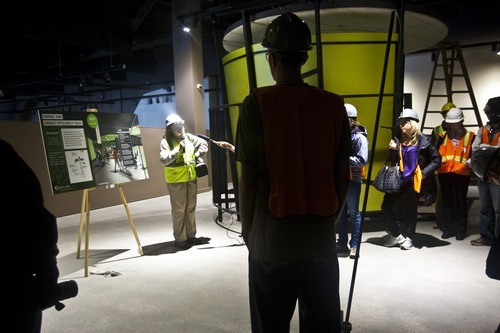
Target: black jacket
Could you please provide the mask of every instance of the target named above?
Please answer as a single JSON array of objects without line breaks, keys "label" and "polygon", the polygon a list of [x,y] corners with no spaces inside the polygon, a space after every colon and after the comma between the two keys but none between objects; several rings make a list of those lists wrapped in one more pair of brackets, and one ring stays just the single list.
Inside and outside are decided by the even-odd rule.
[{"label": "black jacket", "polygon": [[[440,166],[442,162],[441,156],[438,150],[435,146],[431,144],[431,138],[427,135],[421,134],[419,145],[418,156],[418,163],[424,177],[423,183],[424,182],[423,186],[425,187],[425,183],[427,179],[431,179],[433,174]],[[400,156],[399,155],[399,141],[396,137],[394,139],[398,145],[398,150],[389,149],[389,156],[390,160],[393,165],[399,163]]]}]

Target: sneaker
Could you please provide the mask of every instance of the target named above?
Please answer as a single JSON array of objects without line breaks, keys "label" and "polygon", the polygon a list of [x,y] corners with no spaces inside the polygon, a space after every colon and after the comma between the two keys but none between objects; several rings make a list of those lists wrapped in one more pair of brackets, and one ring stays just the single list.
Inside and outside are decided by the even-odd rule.
[{"label": "sneaker", "polygon": [[390,234],[388,234],[388,238],[384,243],[383,245],[387,247],[393,247],[397,245],[399,245],[405,241],[405,237],[402,235],[401,234],[397,237],[395,237]]},{"label": "sneaker", "polygon": [[357,248],[353,247],[352,249],[351,247],[349,258],[354,259],[357,257]]},{"label": "sneaker", "polygon": [[486,239],[482,237],[479,238],[474,240],[471,240],[471,245],[476,246],[490,246],[494,243],[493,242]]},{"label": "sneaker", "polygon": [[412,239],[408,237],[406,237],[403,243],[400,244],[400,248],[403,250],[409,250],[414,247],[413,246]]},{"label": "sneaker", "polygon": [[341,245],[338,243],[337,242],[336,249],[337,253],[340,254],[348,254],[350,250],[349,249],[347,246],[348,245]]}]

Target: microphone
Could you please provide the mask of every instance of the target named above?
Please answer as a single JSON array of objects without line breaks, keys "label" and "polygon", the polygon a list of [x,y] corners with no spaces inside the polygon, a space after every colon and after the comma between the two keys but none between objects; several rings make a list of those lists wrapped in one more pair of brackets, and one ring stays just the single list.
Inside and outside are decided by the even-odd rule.
[{"label": "microphone", "polygon": [[215,144],[219,143],[218,142],[212,139],[205,135],[199,134],[197,134],[197,136],[207,141],[209,141]]}]

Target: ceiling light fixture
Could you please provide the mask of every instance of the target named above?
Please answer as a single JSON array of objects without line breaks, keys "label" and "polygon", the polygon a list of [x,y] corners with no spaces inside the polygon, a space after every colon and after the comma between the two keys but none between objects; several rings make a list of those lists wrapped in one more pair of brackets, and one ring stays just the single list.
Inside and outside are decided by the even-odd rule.
[{"label": "ceiling light fixture", "polygon": [[184,32],[188,33],[190,32],[190,28],[189,25],[185,24],[183,19],[178,19],[178,24],[182,29]]}]

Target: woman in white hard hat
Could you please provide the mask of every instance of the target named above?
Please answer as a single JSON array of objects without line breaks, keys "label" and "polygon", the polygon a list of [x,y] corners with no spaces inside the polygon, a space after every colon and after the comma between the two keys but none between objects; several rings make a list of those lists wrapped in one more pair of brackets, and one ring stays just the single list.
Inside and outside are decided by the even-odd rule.
[{"label": "woman in white hard hat", "polygon": [[467,196],[469,185],[471,172],[469,164],[470,163],[471,147],[476,133],[467,130],[463,125],[464,117],[462,110],[459,108],[452,108],[447,113],[445,119],[447,126],[447,130],[441,133],[436,144],[442,157],[442,165],[437,169],[442,198],[443,221],[441,238],[446,239],[454,237],[458,240],[463,240],[466,236],[468,218],[467,203]]},{"label": "woman in white hard hat", "polygon": [[[422,135],[417,125],[419,119],[418,115],[413,109],[405,108],[401,113],[397,122],[396,134],[389,144],[389,157],[392,165],[399,164],[403,183],[398,193],[386,193],[381,206],[385,219],[388,224],[388,234],[383,245],[389,247],[398,246],[405,251],[413,248],[413,238],[415,234],[417,221],[417,211],[422,182],[427,177],[433,177],[434,173],[441,164],[441,157],[437,149],[432,145],[428,136]],[[399,225],[397,215],[403,218]]]},{"label": "woman in white hard hat", "polygon": [[208,151],[208,143],[197,136],[185,132],[184,126],[184,122],[177,114],[170,114],[166,119],[166,128],[165,133],[161,140],[160,147],[160,160],[164,166],[166,183],[170,197],[172,219],[173,225],[173,233],[175,241],[175,246],[181,249],[187,249],[194,245],[202,244],[202,239],[196,237],[196,222],[195,217],[197,201],[197,188],[196,163],[200,160],[202,155]]},{"label": "woman in white hard hat", "polygon": [[[357,248],[359,244],[359,238],[361,223],[361,215],[359,209],[359,205],[362,183],[365,172],[365,166],[368,161],[368,142],[366,128],[359,123],[357,119],[357,110],[354,105],[346,103],[345,106],[349,122],[352,148],[352,152],[350,156],[350,184],[345,204],[337,223],[338,238],[337,243],[337,253],[349,253],[350,259],[355,259],[357,254]],[[351,238],[349,241],[348,232],[348,223],[350,220],[350,226]],[[348,243],[350,247],[349,251]]]}]

